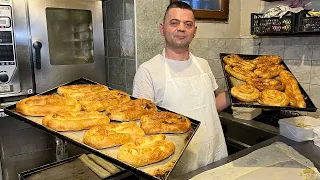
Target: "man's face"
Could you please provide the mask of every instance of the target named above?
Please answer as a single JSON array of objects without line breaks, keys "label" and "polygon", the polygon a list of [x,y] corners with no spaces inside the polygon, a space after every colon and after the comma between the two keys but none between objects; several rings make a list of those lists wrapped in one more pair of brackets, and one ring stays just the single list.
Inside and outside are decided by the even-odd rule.
[{"label": "man's face", "polygon": [[188,48],[192,40],[195,35],[197,27],[195,25],[195,21],[194,16],[192,11],[185,9],[175,8],[173,8],[168,11],[163,24],[160,24],[160,30],[161,34],[165,37],[166,45],[171,47],[180,49],[184,48]]}]

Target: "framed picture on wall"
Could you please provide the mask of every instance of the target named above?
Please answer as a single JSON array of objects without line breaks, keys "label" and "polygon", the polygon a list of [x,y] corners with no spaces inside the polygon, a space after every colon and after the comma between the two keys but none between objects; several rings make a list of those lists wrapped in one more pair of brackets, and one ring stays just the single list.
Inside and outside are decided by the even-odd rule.
[{"label": "framed picture on wall", "polygon": [[228,19],[229,5],[229,0],[171,0],[171,2],[181,1],[187,3],[193,8],[196,19],[209,19],[226,20]]}]

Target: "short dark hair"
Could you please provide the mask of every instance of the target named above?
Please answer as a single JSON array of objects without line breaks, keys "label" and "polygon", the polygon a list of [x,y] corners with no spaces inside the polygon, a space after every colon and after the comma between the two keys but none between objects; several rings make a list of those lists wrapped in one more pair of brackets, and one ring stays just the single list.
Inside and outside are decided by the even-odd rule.
[{"label": "short dark hair", "polygon": [[188,4],[184,2],[180,1],[176,1],[171,3],[170,3],[167,8],[164,16],[163,21],[164,22],[169,10],[173,8],[176,8],[185,9],[189,10],[193,12],[193,11],[192,7]]}]

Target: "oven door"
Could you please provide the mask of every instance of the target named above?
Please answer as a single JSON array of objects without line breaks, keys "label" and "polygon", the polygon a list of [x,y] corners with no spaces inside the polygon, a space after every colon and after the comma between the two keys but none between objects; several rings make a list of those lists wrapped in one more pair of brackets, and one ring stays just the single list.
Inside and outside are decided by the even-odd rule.
[{"label": "oven door", "polygon": [[102,12],[102,1],[90,0],[28,0],[30,27],[32,41],[36,91],[39,93],[80,77],[84,77],[100,83],[106,83],[106,75],[104,48],[103,23]]}]

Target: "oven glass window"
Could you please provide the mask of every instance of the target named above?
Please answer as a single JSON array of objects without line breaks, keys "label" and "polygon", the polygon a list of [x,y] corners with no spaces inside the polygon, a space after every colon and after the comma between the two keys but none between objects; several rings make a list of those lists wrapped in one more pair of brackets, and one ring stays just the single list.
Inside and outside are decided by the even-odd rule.
[{"label": "oven glass window", "polygon": [[51,65],[58,65],[81,64],[94,63],[93,52],[93,46],[92,15],[91,11],[87,10],[64,9],[58,8],[46,8],[47,27],[49,48],[50,60]]}]

